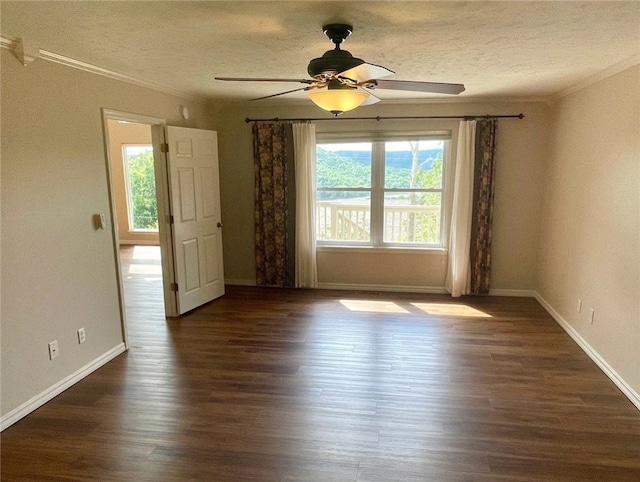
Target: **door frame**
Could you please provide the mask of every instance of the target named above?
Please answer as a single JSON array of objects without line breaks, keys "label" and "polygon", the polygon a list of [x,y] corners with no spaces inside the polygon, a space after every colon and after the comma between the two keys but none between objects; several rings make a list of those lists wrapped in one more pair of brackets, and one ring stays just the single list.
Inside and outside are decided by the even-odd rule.
[{"label": "door frame", "polygon": [[[141,124],[149,125],[153,136],[154,126],[159,126],[163,131],[166,124],[166,119],[144,115],[102,108],[102,121],[107,174],[107,181],[110,209],[110,217],[118,290],[118,299],[123,337],[125,348],[129,349],[129,342],[124,299],[124,289],[122,268],[120,258],[120,245],[117,218],[110,147],[108,120],[124,121]],[[160,229],[159,237],[162,259],[163,290],[165,294],[165,316],[172,316],[176,313],[175,302],[175,296],[170,296],[167,300],[167,288],[170,288],[173,277],[173,253],[171,249],[171,239],[167,246],[162,231],[168,231]],[[156,179],[156,192],[159,226],[163,225],[166,213],[170,212],[168,208],[169,198],[166,177],[162,178],[164,170],[166,176],[166,169],[162,164],[162,159],[157,156],[154,148],[154,172]],[[160,181],[162,189],[157,189]],[[170,268],[165,272],[167,263]],[[170,308],[173,302],[173,309]]]}]

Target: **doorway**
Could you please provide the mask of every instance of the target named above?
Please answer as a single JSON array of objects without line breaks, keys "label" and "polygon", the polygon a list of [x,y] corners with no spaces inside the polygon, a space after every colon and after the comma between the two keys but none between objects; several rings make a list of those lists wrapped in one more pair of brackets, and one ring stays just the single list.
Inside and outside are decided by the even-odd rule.
[{"label": "doorway", "polygon": [[116,262],[119,280],[121,311],[125,341],[128,347],[130,331],[134,335],[147,323],[166,319],[163,286],[163,270],[158,227],[158,194],[156,190],[155,167],[152,143],[152,126],[165,124],[165,120],[132,114],[103,110],[103,122],[107,153],[107,157]]},{"label": "doorway", "polygon": [[[103,117],[115,253],[120,293],[120,304],[125,342],[128,346],[127,318],[123,271],[120,248],[124,244],[159,245],[165,317],[178,316],[224,295],[224,273],[223,266],[219,178],[217,144],[217,133],[213,131],[164,125],[165,120],[103,109]],[[139,224],[128,205],[118,216],[116,188],[119,182],[125,187],[121,190],[133,197],[126,176],[127,143],[116,140],[110,131],[121,129],[126,131],[129,124],[140,124],[140,128],[151,135],[154,181],[156,192],[155,198],[156,216],[142,215]],[[141,140],[128,138],[133,141],[131,155],[137,161],[142,154]],[[116,174],[118,164],[122,165],[124,181],[118,180]],[[121,163],[116,162],[113,152],[123,152]],[[128,239],[135,236],[138,240],[142,235],[150,237],[139,243]],[[121,237],[121,230],[126,232],[126,240]]]}]

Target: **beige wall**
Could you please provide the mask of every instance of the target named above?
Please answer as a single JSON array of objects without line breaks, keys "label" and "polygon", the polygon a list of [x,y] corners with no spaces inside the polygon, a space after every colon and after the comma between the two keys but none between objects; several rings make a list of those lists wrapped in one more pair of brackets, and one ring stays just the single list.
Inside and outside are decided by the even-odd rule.
[{"label": "beige wall", "polygon": [[116,214],[119,242],[125,244],[159,244],[159,233],[151,233],[137,232],[129,230],[127,199],[127,191],[122,147],[126,144],[151,144],[151,126],[133,123],[123,123],[110,119],[108,124],[111,164],[111,170],[112,188],[115,199]]},{"label": "beige wall", "polygon": [[[543,165],[547,155],[549,114],[548,105],[541,103],[490,103],[472,104],[450,103],[409,105],[392,104],[368,106],[354,111],[353,116],[445,115],[525,113],[525,120],[505,119],[499,122],[497,145],[497,176],[494,230],[494,253],[493,288],[505,290],[533,290],[535,286],[535,269],[544,171]],[[244,118],[283,117],[319,117],[324,114],[314,106],[254,107],[245,103],[227,107],[222,110],[225,122],[219,127],[222,189],[222,209],[225,220],[225,272],[228,280],[250,283],[255,282],[253,236],[253,171],[251,125],[244,122]],[[326,285],[376,285],[418,290],[443,289],[446,257],[439,253],[426,253],[418,251],[384,252],[369,250],[338,250],[322,249],[318,254],[319,281]],[[400,130],[451,130],[453,134],[452,146],[456,144],[458,120],[360,121],[317,122],[317,132]]]},{"label": "beige wall", "polygon": [[[557,312],[636,392],[640,394],[640,66],[636,66],[562,99],[554,107],[553,140],[549,158],[545,164],[545,190],[542,229],[540,242],[537,286],[540,294]],[[590,325],[588,318],[589,308],[595,309],[594,323]],[[577,299],[583,299],[582,313],[577,312]]]},{"label": "beige wall", "polygon": [[[93,214],[104,213],[111,224],[101,107],[167,119],[168,124],[214,129],[212,109],[192,102],[41,60],[24,68],[11,52],[3,49],[1,53],[2,84],[1,99],[1,190],[2,258],[1,413],[6,414],[122,343],[123,339],[118,302],[113,233],[110,227],[103,231],[94,229]],[[60,357],[53,361],[49,361],[47,343],[58,339]],[[179,117],[180,104],[190,107],[191,117],[187,123]],[[77,344],[76,332],[81,326],[86,329],[87,341],[81,345]]]}]

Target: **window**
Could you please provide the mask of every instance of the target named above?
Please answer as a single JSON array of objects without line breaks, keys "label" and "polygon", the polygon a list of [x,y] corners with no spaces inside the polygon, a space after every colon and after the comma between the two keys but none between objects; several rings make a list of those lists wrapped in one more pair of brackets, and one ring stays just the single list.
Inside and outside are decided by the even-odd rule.
[{"label": "window", "polygon": [[123,145],[123,155],[127,194],[127,204],[129,224],[129,230],[136,232],[158,232],[157,202],[155,187],[155,180],[153,156],[153,149],[151,145]]},{"label": "window", "polygon": [[350,142],[322,140],[317,143],[317,240],[320,245],[347,245],[437,247],[443,247],[443,224],[445,200],[445,173],[447,166],[449,135],[415,137],[410,139],[392,139]]}]

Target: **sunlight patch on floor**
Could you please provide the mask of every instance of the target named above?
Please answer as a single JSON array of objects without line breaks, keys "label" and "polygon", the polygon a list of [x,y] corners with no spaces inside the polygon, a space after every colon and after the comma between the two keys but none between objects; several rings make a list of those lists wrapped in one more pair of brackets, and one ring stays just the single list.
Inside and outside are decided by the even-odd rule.
[{"label": "sunlight patch on floor", "polygon": [[466,305],[461,304],[439,303],[412,303],[412,305],[428,314],[442,316],[480,317],[485,318],[491,318],[491,315]]},{"label": "sunlight patch on floor", "polygon": [[387,313],[410,313],[400,306],[393,302],[383,301],[359,300],[340,300],[340,303],[351,311],[362,312]]},{"label": "sunlight patch on floor", "polygon": [[128,271],[129,274],[134,274],[157,275],[162,275],[162,270],[161,266],[157,265],[139,264],[131,264]]},{"label": "sunlight patch on floor", "polygon": [[161,259],[160,246],[154,246],[136,245],[133,249],[131,256],[131,261],[127,271],[128,279],[132,279],[132,275],[150,275],[150,277],[144,279],[155,280],[162,277],[162,269],[161,265],[158,261]]},{"label": "sunlight patch on floor", "polygon": [[157,260],[161,259],[160,250],[160,246],[146,246],[136,245],[133,250],[132,259],[137,259],[141,260],[144,259],[153,260]]}]

